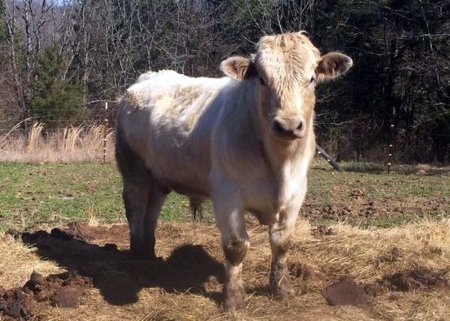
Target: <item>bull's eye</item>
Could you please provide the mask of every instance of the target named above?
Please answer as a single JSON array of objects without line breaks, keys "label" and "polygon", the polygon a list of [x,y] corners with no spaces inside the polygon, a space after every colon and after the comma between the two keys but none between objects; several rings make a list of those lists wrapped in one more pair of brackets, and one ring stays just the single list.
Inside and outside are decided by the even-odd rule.
[{"label": "bull's eye", "polygon": [[314,88],[316,84],[317,81],[315,75],[311,77],[309,81],[309,82],[306,83],[305,88]]},{"label": "bull's eye", "polygon": [[265,82],[263,78],[261,77],[259,77],[260,84],[263,86],[265,86],[266,83]]}]

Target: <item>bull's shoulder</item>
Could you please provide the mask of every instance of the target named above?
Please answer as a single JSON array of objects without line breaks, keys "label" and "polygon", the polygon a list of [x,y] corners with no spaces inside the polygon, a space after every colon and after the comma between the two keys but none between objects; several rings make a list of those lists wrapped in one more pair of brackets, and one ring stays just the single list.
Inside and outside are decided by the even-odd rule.
[{"label": "bull's shoulder", "polygon": [[147,88],[151,86],[166,86],[166,84],[170,84],[182,82],[190,78],[182,74],[177,73],[176,71],[170,70],[163,70],[159,71],[149,71],[142,74],[138,77],[135,83],[128,88],[128,91],[139,90],[143,88]]},{"label": "bull's shoulder", "polygon": [[161,70],[159,71],[148,71],[142,74],[137,78],[136,83],[138,83],[157,77],[166,77],[170,76],[174,77],[179,76],[184,76],[172,70]]},{"label": "bull's shoulder", "polygon": [[171,70],[164,70],[157,72],[148,72],[140,76],[137,82],[128,88],[122,99],[139,109],[151,106],[152,108],[157,105],[164,106],[164,109],[169,108],[189,108],[192,106],[196,109],[203,109],[208,103],[215,96],[230,83],[230,79],[226,77],[220,78],[194,77],[189,77]]},{"label": "bull's shoulder", "polygon": [[159,71],[149,71],[140,75],[135,83],[129,87],[120,99],[119,106],[123,108],[126,106],[127,108],[142,109],[152,104],[163,96],[166,96],[166,93],[171,92],[171,89],[179,83],[183,81],[183,79],[187,77],[172,70],[163,70]]}]

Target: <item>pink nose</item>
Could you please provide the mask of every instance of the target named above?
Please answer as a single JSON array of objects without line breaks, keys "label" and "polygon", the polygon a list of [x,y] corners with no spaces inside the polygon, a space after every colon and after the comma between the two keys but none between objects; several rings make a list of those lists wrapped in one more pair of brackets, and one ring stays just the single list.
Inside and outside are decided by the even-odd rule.
[{"label": "pink nose", "polygon": [[294,118],[275,118],[272,123],[272,129],[275,134],[280,137],[290,139],[295,139],[300,138],[304,135],[305,129],[305,123],[303,117],[296,117]]}]

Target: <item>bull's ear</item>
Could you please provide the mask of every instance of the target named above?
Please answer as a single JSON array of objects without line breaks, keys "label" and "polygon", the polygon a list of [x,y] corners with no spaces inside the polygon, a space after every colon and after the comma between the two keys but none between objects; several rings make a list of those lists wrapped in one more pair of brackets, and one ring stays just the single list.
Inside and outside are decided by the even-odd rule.
[{"label": "bull's ear", "polygon": [[256,68],[254,64],[250,58],[241,57],[237,56],[233,57],[227,59],[221,62],[220,69],[225,75],[237,80],[242,80],[251,78],[256,76],[257,72]]},{"label": "bull's ear", "polygon": [[318,65],[316,71],[318,81],[322,80],[334,78],[348,71],[353,64],[353,62],[351,58],[343,54],[334,52],[324,55]]}]

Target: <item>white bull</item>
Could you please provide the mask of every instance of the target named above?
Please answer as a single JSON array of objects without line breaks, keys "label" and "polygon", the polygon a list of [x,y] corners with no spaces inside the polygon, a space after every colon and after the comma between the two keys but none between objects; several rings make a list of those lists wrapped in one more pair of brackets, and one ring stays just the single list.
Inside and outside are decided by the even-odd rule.
[{"label": "white bull", "polygon": [[222,62],[221,69],[228,77],[218,79],[204,78],[191,78],[172,71],[151,72],[141,76],[137,83],[131,86],[119,103],[117,122],[116,158],[124,183],[123,196],[130,232],[132,254],[139,257],[155,258],[155,229],[160,210],[168,193],[172,190],[188,196],[195,211],[205,198],[211,198],[226,260],[226,280],[224,285],[225,307],[233,309],[244,306],[244,292],[241,277],[242,263],[250,244],[244,221],[244,213],[248,211],[257,217],[261,223],[269,226],[270,244],[272,252],[270,279],[270,288],[276,297],[283,297],[288,286],[286,260],[290,237],[307,189],[307,172],[315,151],[314,119],[315,87],[322,80],[339,76],[351,67],[352,61],[348,56],[334,52],[321,56],[318,50],[303,33],[289,33],[263,37],[258,44],[256,53],[253,58],[233,57]]}]

